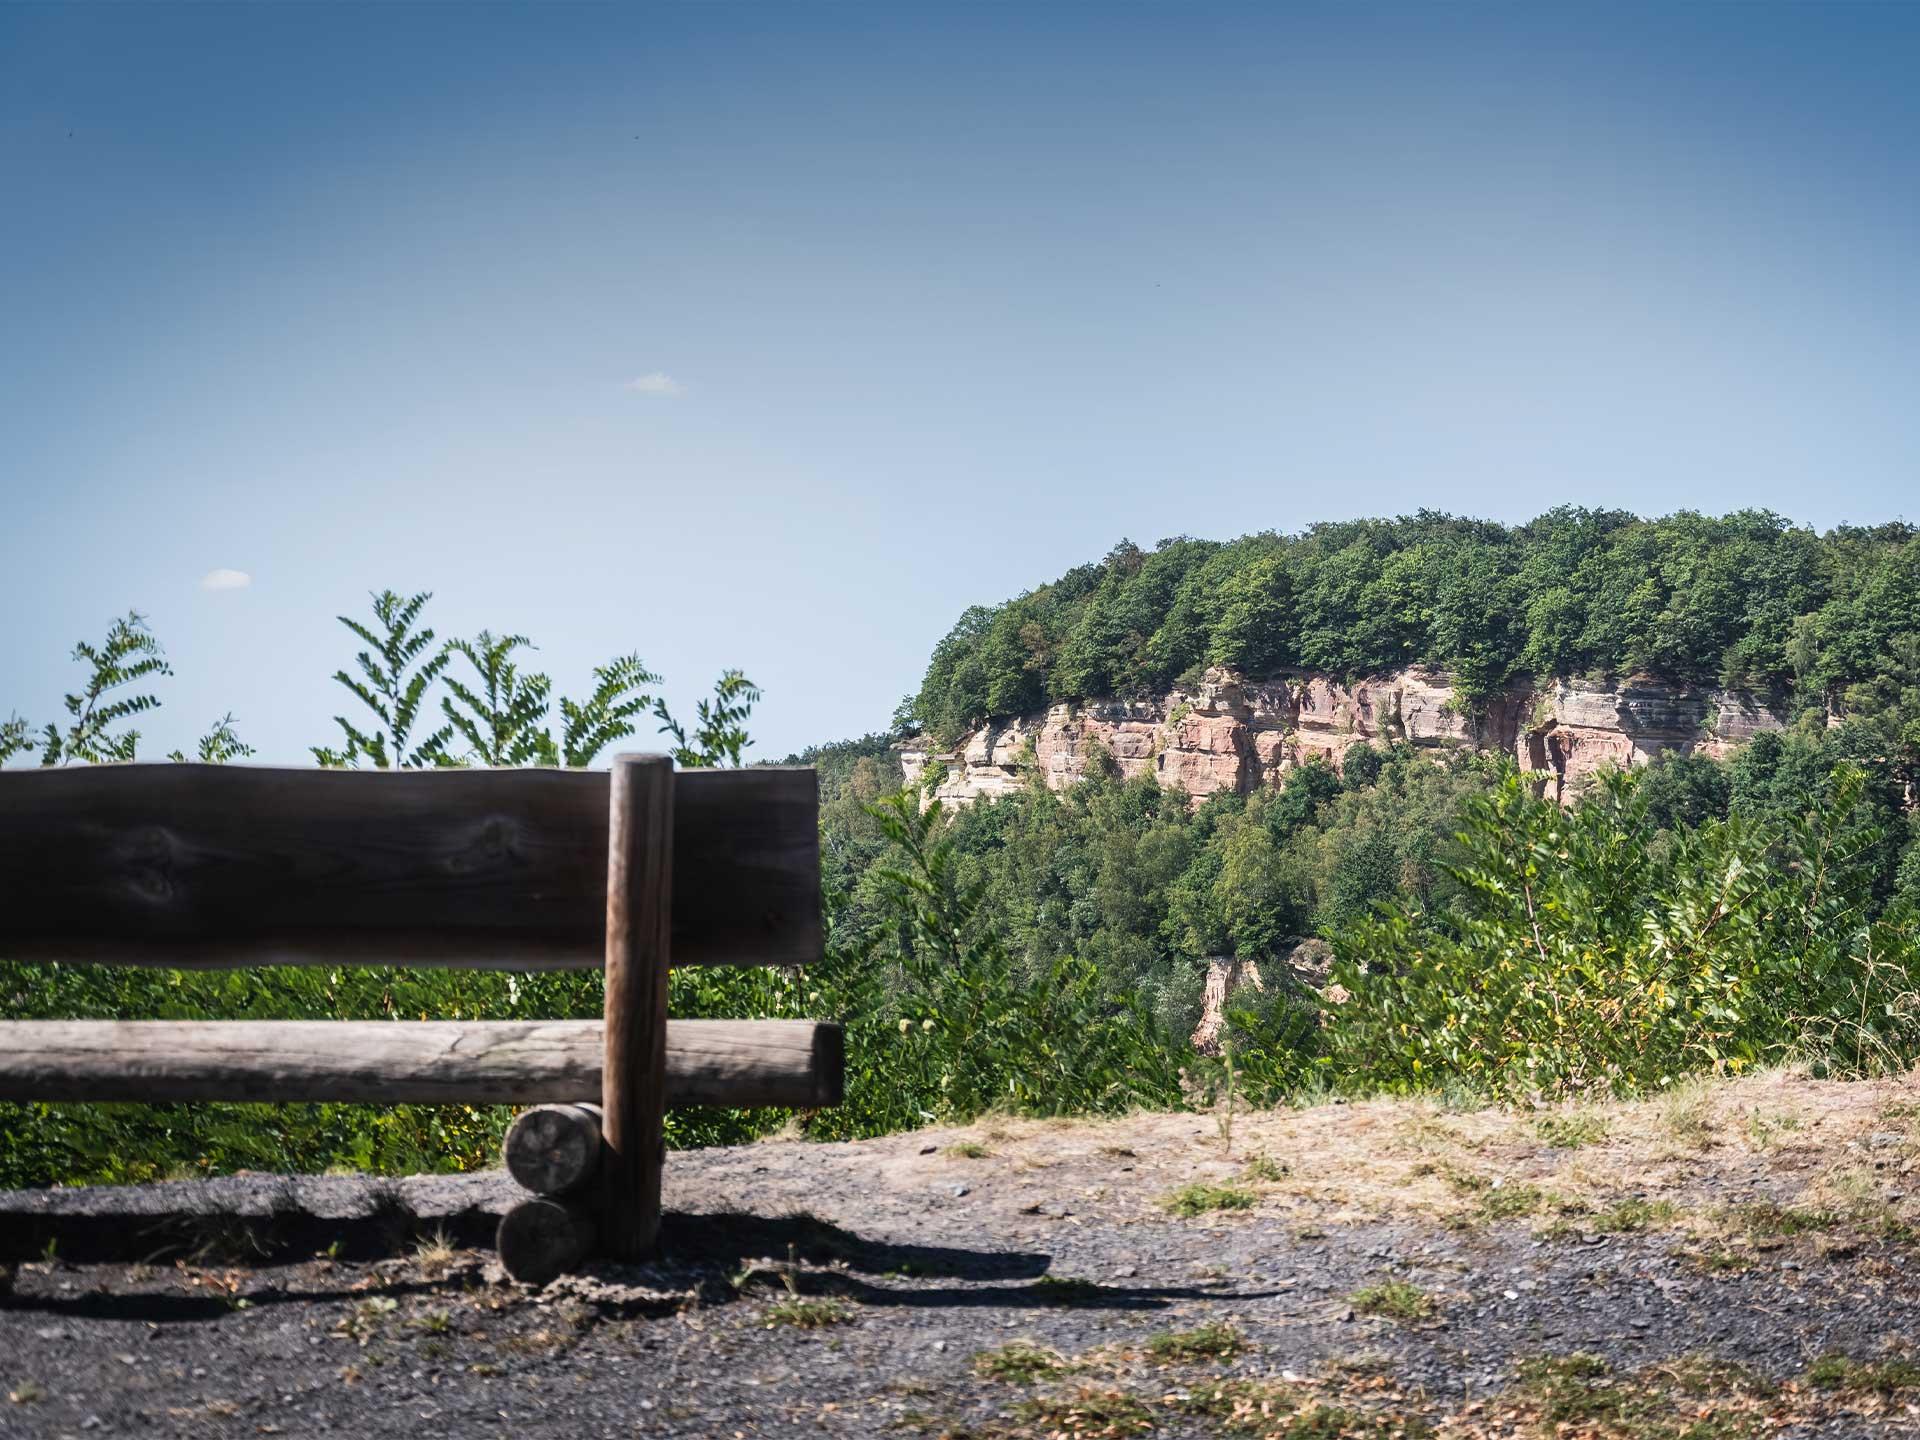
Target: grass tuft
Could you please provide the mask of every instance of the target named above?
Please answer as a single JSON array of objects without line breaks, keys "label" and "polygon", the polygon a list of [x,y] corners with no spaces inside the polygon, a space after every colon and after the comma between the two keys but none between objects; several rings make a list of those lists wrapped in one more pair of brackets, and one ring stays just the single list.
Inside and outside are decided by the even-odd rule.
[{"label": "grass tuft", "polygon": [[1163,1332],[1152,1337],[1147,1351],[1154,1360],[1164,1364],[1192,1364],[1207,1361],[1225,1362],[1245,1353],[1253,1347],[1230,1322],[1213,1321],[1191,1330]]},{"label": "grass tuft", "polygon": [[1416,1418],[1374,1413],[1316,1403],[1304,1408],[1292,1387],[1263,1381],[1231,1380],[1197,1387],[1171,1401],[1182,1413],[1212,1422],[1213,1432],[1257,1436],[1264,1440],[1424,1440],[1433,1434],[1431,1427]]},{"label": "grass tuft", "polygon": [[1248,1158],[1243,1167],[1242,1178],[1251,1183],[1277,1183],[1288,1175],[1288,1166],[1264,1154],[1256,1153]]},{"label": "grass tuft", "polygon": [[836,1299],[790,1295],[768,1307],[764,1315],[766,1328],[787,1327],[802,1329],[820,1329],[852,1321],[854,1311]]},{"label": "grass tuft", "polygon": [[1031,1383],[1061,1374],[1070,1368],[1067,1361],[1056,1352],[1028,1341],[1013,1341],[992,1350],[978,1352],[972,1357],[971,1366],[974,1373],[984,1378],[1019,1383]]},{"label": "grass tuft", "polygon": [[1190,1218],[1213,1212],[1250,1210],[1258,1204],[1258,1197],[1254,1192],[1238,1186],[1193,1182],[1169,1193],[1160,1200],[1161,1207],[1175,1215]]},{"label": "grass tuft", "polygon": [[1599,1115],[1582,1111],[1568,1111],[1544,1115],[1535,1121],[1534,1130],[1541,1140],[1550,1147],[1561,1149],[1576,1149],[1603,1141],[1607,1136],[1609,1127],[1607,1119]]},{"label": "grass tuft", "polygon": [[1894,1358],[1876,1362],[1857,1362],[1839,1352],[1830,1352],[1816,1360],[1808,1371],[1808,1382],[1817,1389],[1852,1394],[1870,1394],[1888,1397],[1912,1391],[1920,1391],[1920,1364],[1904,1358]]},{"label": "grass tuft", "polygon": [[1237,1379],[1196,1386],[1173,1402],[1184,1413],[1214,1421],[1226,1429],[1267,1434],[1275,1433],[1275,1426],[1299,1409],[1299,1396],[1292,1387],[1271,1382]]},{"label": "grass tuft", "polygon": [[444,1226],[436,1226],[434,1230],[416,1238],[413,1249],[414,1260],[424,1270],[431,1272],[444,1271],[456,1258],[457,1250]]},{"label": "grass tuft", "polygon": [[1768,1200],[1738,1207],[1731,1214],[1741,1230],[1751,1236],[1787,1238],[1830,1230],[1841,1223],[1842,1218],[1837,1212],[1809,1207],[1785,1206]]},{"label": "grass tuft", "polygon": [[1048,1435],[1113,1437],[1146,1433],[1156,1428],[1155,1416],[1145,1403],[1125,1391],[1084,1386],[1066,1394],[1039,1397],[1022,1403],[1014,1412],[1022,1420],[1037,1427]]},{"label": "grass tuft", "polygon": [[1627,1197],[1592,1215],[1586,1227],[1595,1233],[1610,1234],[1639,1233],[1671,1222],[1678,1214],[1677,1207],[1670,1201],[1649,1201],[1635,1197]]},{"label": "grass tuft", "polygon": [[1418,1286],[1404,1281],[1386,1281],[1363,1287],[1352,1292],[1348,1298],[1356,1312],[1404,1321],[1412,1321],[1430,1317],[1437,1308],[1434,1299]]}]

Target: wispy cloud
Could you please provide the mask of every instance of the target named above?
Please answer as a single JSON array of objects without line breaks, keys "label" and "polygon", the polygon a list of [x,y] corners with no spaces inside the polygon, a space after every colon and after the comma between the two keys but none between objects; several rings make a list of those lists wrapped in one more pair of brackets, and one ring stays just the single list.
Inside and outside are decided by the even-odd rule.
[{"label": "wispy cloud", "polygon": [[227,568],[216,568],[205,574],[198,583],[201,589],[211,591],[220,591],[242,589],[249,587],[252,582],[252,577],[248,572]]},{"label": "wispy cloud", "polygon": [[632,392],[648,396],[667,398],[677,397],[684,393],[682,384],[664,371],[654,371],[634,378],[626,382],[624,388]]}]

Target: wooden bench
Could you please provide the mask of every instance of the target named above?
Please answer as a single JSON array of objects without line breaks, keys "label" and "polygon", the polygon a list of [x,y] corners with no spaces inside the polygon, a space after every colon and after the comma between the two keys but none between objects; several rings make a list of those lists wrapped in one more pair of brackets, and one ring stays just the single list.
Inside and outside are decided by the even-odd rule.
[{"label": "wooden bench", "polygon": [[601,1251],[637,1260],[658,1238],[665,1110],[670,1106],[818,1108],[839,1103],[844,1078],[841,1027],[812,1021],[667,1020],[669,965],[803,965],[821,957],[816,773],[798,768],[675,771],[664,756],[619,756],[610,772],[547,770],[330,771],[182,764],[128,765],[0,772],[0,958],[196,968],[253,965],[438,965],[530,970],[605,967],[602,1021],[0,1021],[0,1099],[58,1101],[328,1101],[508,1104],[598,1101],[598,1191],[591,1209]]}]

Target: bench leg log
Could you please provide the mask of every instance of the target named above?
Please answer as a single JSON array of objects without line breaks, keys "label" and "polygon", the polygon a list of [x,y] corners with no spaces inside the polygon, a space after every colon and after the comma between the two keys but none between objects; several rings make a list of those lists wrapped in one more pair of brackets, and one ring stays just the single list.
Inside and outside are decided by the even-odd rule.
[{"label": "bench leg log", "polygon": [[496,1248],[501,1264],[511,1278],[520,1283],[538,1286],[578,1267],[594,1249],[597,1227],[587,1206],[549,1197],[536,1197],[517,1204],[503,1216],[496,1231]]},{"label": "bench leg log", "polygon": [[666,1027],[670,924],[673,770],[667,756],[621,755],[613,763],[610,788],[604,1018],[605,1038],[602,1104],[603,1150],[598,1222],[602,1247],[616,1260],[637,1261],[650,1253],[658,1236],[664,1145]]},{"label": "bench leg log", "polygon": [[600,1106],[581,1104],[547,1104],[527,1109],[516,1117],[505,1135],[502,1148],[505,1166],[512,1178],[526,1189],[540,1195],[557,1196],[580,1193],[598,1176],[603,1145]]}]

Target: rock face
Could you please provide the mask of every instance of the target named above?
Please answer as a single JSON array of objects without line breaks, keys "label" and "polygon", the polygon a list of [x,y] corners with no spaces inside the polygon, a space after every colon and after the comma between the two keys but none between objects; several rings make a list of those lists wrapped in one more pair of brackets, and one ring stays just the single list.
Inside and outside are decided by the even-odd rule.
[{"label": "rock face", "polygon": [[932,763],[945,769],[931,796],[953,805],[1012,793],[1036,770],[1050,787],[1062,790],[1084,775],[1089,757],[1104,751],[1125,777],[1151,772],[1160,784],[1197,799],[1224,789],[1244,793],[1280,783],[1287,771],[1318,756],[1338,767],[1352,744],[1405,742],[1421,748],[1472,748],[1508,754],[1563,803],[1602,765],[1635,767],[1666,751],[1724,756],[1739,742],[1788,724],[1785,708],[1753,694],[1640,677],[1608,683],[1569,679],[1517,686],[1470,704],[1437,672],[1415,668],[1347,682],[1304,671],[1251,682],[1223,669],[1209,670],[1198,685],[1149,699],[1059,704],[1044,712],[987,723],[951,752],[937,752],[920,740],[903,741],[900,750],[906,781],[917,786]]}]

